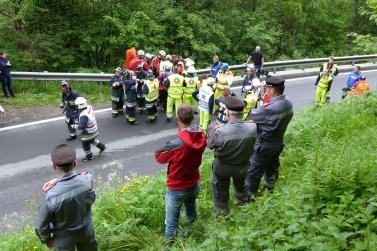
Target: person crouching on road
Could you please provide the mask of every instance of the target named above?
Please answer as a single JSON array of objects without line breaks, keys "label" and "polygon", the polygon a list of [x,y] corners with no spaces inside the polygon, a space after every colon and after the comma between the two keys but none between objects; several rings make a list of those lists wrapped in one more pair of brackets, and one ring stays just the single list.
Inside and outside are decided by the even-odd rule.
[{"label": "person crouching on road", "polygon": [[229,97],[223,100],[227,109],[226,116],[227,124],[223,126],[216,126],[209,131],[208,135],[207,144],[209,149],[214,150],[215,157],[212,164],[213,170],[211,181],[211,188],[213,195],[216,213],[225,213],[229,211],[229,192],[230,180],[233,180],[235,198],[238,206],[248,202],[249,200],[245,179],[249,165],[249,160],[252,155],[257,132],[256,125],[251,123],[247,123],[242,120],[243,110],[245,106],[244,102],[234,97]]},{"label": "person crouching on road", "polygon": [[262,106],[256,109],[251,111],[250,116],[252,122],[256,123],[257,127],[257,140],[255,144],[255,150],[250,162],[250,167],[248,171],[247,181],[249,192],[252,196],[256,194],[259,188],[260,181],[263,175],[264,177],[264,186],[266,191],[273,191],[274,182],[278,179],[280,163],[279,158],[284,148],[284,135],[289,123],[293,116],[292,102],[283,95],[285,87],[284,84],[285,80],[279,77],[274,77],[268,76],[265,81],[264,89],[269,101]]},{"label": "person crouching on road", "polygon": [[206,146],[206,137],[198,127],[190,125],[194,119],[194,111],[191,105],[181,104],[178,108],[176,120],[179,128],[176,138],[170,141],[162,148],[156,151],[156,159],[158,163],[163,164],[168,163],[167,172],[167,179],[166,206],[166,239],[171,241],[174,236],[179,225],[179,219],[181,208],[184,205],[187,218],[189,222],[193,222],[197,220],[196,200],[199,192],[199,182],[200,178],[199,167],[201,165],[202,155]]},{"label": "person crouching on road", "polygon": [[159,82],[157,78],[156,79],[152,71],[151,70],[148,74],[148,80],[146,80],[144,85],[143,88],[143,92],[145,96],[145,104],[147,111],[147,121],[148,123],[152,123],[156,121],[158,116],[157,106],[159,91]]},{"label": "person crouching on road", "polygon": [[366,78],[365,76],[361,76],[360,80],[355,84],[349,93],[351,97],[352,96],[359,95],[365,92],[370,90],[369,86],[366,82]]},{"label": "person crouching on road", "polygon": [[69,138],[66,139],[68,140],[72,140],[77,138],[76,129],[72,126],[77,123],[79,112],[76,105],[75,106],[75,101],[80,95],[79,93],[72,91],[71,87],[67,81],[63,80],[60,85],[62,91],[61,102],[59,107],[62,109],[62,113],[66,115],[65,120],[68,129],[70,134]]},{"label": "person crouching on road", "polygon": [[77,106],[79,111],[80,111],[78,124],[73,125],[75,128],[83,131],[80,139],[82,143],[83,149],[85,153],[85,158],[81,160],[85,162],[93,159],[93,154],[91,151],[91,144],[93,144],[100,149],[101,154],[106,148],[104,144],[97,139],[98,135],[98,129],[97,124],[92,106],[88,105],[86,99],[81,97],[78,97],[75,102]]},{"label": "person crouching on road", "polygon": [[51,155],[53,166],[56,172],[60,177],[52,180],[46,183],[43,188],[44,192],[40,205],[38,218],[35,227],[36,233],[42,242],[50,248],[55,247],[56,250],[75,250],[76,247],[78,251],[94,251],[98,250],[92,218],[91,206],[95,201],[95,192],[93,189],[93,176],[87,173],[83,173],[80,175],[75,172],[76,162],[76,152],[74,146],[63,144],[58,146],[52,151]]}]

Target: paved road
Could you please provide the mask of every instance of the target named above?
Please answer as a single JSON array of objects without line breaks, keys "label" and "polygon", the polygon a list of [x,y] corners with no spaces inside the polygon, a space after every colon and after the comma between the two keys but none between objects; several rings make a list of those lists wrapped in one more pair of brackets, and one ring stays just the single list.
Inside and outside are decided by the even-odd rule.
[{"label": "paved road", "polygon": [[[19,222],[21,215],[31,215],[37,207],[37,202],[41,193],[41,183],[55,176],[54,172],[51,166],[49,153],[53,147],[65,141],[67,131],[63,120],[57,120],[25,127],[10,129],[0,128],[0,233],[9,226]],[[144,117],[140,116],[138,118],[141,124],[137,126],[129,126],[123,118],[110,119],[110,112],[103,112],[96,115],[100,131],[100,138],[109,148],[103,156],[98,156],[92,161],[88,163],[79,162],[78,171],[88,170],[103,181],[107,181],[116,168],[124,176],[135,175],[145,175],[155,173],[165,168],[154,161],[154,151],[161,146],[175,134],[176,130],[174,122],[167,123],[164,115],[160,115],[159,121],[152,125],[144,123]],[[287,81],[286,94],[293,102],[295,111],[314,104],[314,85],[315,77],[308,77],[299,79],[292,79]],[[332,101],[339,100],[342,88],[346,80],[347,75],[341,74],[336,79],[332,88]],[[377,70],[365,72],[368,82],[373,89],[377,89]],[[80,142],[70,142],[77,145],[79,157],[84,157]]]}]

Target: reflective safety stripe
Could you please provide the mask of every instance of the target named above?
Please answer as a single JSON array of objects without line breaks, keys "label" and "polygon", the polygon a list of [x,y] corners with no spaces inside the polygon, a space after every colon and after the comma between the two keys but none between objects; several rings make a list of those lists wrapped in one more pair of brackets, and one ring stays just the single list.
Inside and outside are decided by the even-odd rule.
[{"label": "reflective safety stripe", "polygon": [[110,98],[114,101],[119,102],[120,98],[119,97],[115,97],[113,96]]},{"label": "reflective safety stripe", "polygon": [[92,134],[83,134],[80,138],[81,141],[91,141],[95,139],[98,135],[98,132],[96,132]]},{"label": "reflective safety stripe", "polygon": [[65,120],[68,124],[70,122],[70,118],[69,117],[65,117]]},{"label": "reflective safety stripe", "polygon": [[138,104],[135,102],[131,102],[133,103],[126,102],[126,106],[128,107],[132,107],[131,108],[136,106]]}]

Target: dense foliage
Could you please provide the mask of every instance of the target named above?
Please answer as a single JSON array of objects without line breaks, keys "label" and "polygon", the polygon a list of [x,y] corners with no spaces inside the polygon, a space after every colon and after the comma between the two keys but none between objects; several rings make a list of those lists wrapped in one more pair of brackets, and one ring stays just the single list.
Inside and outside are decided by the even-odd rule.
[{"label": "dense foliage", "polygon": [[[198,201],[199,221],[189,228],[182,213],[181,229],[174,249],[179,250],[340,250],[374,250],[377,245],[377,172],[376,168],[377,158],[375,153],[377,146],[377,93],[369,93],[361,97],[354,97],[322,109],[309,109],[295,116],[286,134],[286,148],[282,157],[281,176],[274,194],[260,194],[254,203],[238,208],[232,207],[229,217],[219,218],[212,216],[213,204],[210,188],[210,181],[212,154],[207,150],[201,169],[201,190]],[[165,174],[160,174],[155,176],[134,178],[118,187],[102,190],[101,195],[94,207],[95,224],[101,250],[160,250],[164,245],[164,208]],[[7,233],[0,238],[0,250],[46,250],[38,241],[31,227],[26,227],[21,233]]]},{"label": "dense foliage", "polygon": [[0,50],[6,50],[13,61],[15,70],[41,71],[45,70],[52,71],[107,71],[122,63],[126,49],[132,47],[143,48],[148,52],[155,53],[161,49],[166,49],[169,53],[193,57],[197,62],[199,67],[207,66],[216,52],[222,59],[232,64],[245,62],[247,55],[257,44],[261,45],[267,61],[278,59],[312,57],[335,55],[350,55],[356,53],[376,53],[377,35],[377,9],[375,0],[225,0],[221,1],[203,0],[188,1],[184,0],[146,0],[132,1],[106,0],[61,0],[57,1],[41,0],[2,0],[0,6]]}]

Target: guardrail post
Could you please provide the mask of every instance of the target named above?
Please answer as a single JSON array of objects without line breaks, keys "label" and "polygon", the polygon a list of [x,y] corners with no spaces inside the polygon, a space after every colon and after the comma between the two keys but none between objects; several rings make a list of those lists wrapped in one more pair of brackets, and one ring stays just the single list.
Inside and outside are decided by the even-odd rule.
[{"label": "guardrail post", "polygon": [[[47,80],[45,80],[45,86],[47,90]],[[44,71],[44,73],[48,73],[48,71]]]},{"label": "guardrail post", "polygon": [[355,65],[355,61],[354,61],[351,62],[353,67]]},{"label": "guardrail post", "polygon": [[273,73],[276,73],[277,72],[277,68],[275,67],[273,67]]}]

